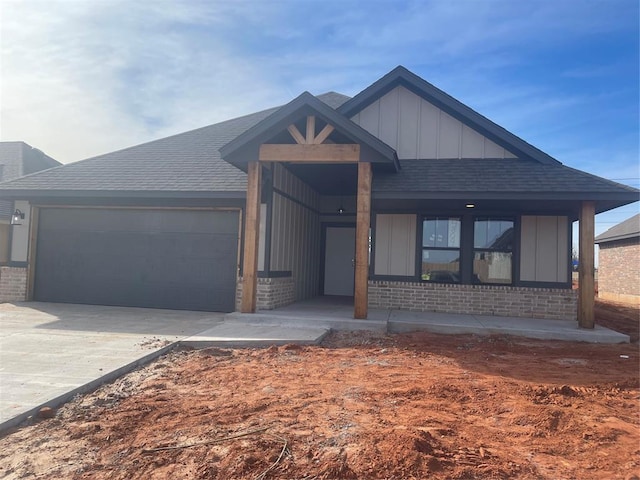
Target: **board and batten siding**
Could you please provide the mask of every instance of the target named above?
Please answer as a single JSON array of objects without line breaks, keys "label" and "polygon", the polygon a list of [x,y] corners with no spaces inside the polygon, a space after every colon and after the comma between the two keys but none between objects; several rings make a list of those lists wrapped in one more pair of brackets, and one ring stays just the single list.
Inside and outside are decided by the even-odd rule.
[{"label": "board and batten siding", "polygon": [[398,86],[355,115],[351,120],[396,150],[400,159],[509,158],[517,158],[513,154],[402,86]]},{"label": "board and batten siding", "polygon": [[375,258],[374,275],[415,276],[416,236],[416,214],[377,214],[375,228]]},{"label": "board and batten siding", "polygon": [[319,292],[320,252],[320,221],[318,211],[319,195],[306,184],[292,174],[281,165],[273,163],[273,188],[271,254],[270,270],[275,271],[291,271],[295,284],[296,301],[316,296]]},{"label": "board and batten siding", "polygon": [[545,282],[554,282],[563,283],[568,281],[569,243],[568,217],[563,216],[521,216],[521,234],[520,281]]}]

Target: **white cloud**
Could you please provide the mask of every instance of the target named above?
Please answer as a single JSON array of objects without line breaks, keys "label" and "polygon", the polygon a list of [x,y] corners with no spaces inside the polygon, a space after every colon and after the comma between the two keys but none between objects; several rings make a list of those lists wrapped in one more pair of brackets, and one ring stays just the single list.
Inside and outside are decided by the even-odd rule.
[{"label": "white cloud", "polygon": [[[27,0],[5,0],[1,10],[0,133],[2,140],[23,140],[66,163],[283,103],[305,90],[321,93],[330,89],[353,95],[400,63],[517,133],[544,149],[557,146],[550,138],[573,120],[564,118],[592,100],[579,93],[569,95],[549,85],[537,85],[537,79],[510,78],[503,73],[527,66],[526,49],[540,44],[547,48],[618,28],[625,13],[602,2],[587,0],[556,2],[534,0],[527,2],[500,1],[480,2],[470,0],[405,2],[373,0],[361,3],[345,1],[219,1]],[[557,147],[562,152],[571,147],[564,144]],[[622,0],[618,6],[631,4]]]},{"label": "white cloud", "polygon": [[[224,41],[215,35],[216,26],[224,22],[216,12],[197,3],[149,2],[38,2],[4,2],[2,14],[2,63],[1,80],[2,106],[0,130],[3,140],[24,140],[65,163],[191,128],[197,127],[254,110],[257,105],[270,106],[269,98],[275,91],[253,66],[232,54]],[[193,42],[193,37],[173,30],[181,25],[205,25],[209,32],[206,43]]]}]

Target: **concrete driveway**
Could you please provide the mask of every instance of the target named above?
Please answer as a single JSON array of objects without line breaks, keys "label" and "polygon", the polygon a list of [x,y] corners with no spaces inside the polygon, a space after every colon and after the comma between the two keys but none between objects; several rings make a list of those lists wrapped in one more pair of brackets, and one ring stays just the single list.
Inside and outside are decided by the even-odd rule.
[{"label": "concrete driveway", "polygon": [[22,421],[38,407],[47,402],[58,403],[62,399],[93,388],[102,383],[113,379],[130,369],[132,365],[143,363],[163,353],[172,343],[222,324],[223,313],[199,312],[30,302],[18,304],[0,304],[0,431]]}]

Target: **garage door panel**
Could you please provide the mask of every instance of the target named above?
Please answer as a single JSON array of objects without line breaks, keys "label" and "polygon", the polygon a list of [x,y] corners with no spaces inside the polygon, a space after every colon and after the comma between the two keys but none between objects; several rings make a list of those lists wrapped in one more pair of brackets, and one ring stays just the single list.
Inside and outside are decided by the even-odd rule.
[{"label": "garage door panel", "polygon": [[36,268],[35,299],[44,301],[217,311],[233,311],[235,300],[239,216],[237,212],[80,209],[43,209],[40,214]]}]

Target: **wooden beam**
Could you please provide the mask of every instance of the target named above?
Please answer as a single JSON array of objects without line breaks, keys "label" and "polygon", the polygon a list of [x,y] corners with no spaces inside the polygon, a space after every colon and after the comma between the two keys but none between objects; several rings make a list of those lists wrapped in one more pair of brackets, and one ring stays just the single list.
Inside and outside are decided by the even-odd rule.
[{"label": "wooden beam", "polygon": [[368,314],[368,277],[369,267],[368,263],[369,257],[369,236],[371,212],[371,194],[372,172],[370,163],[360,162],[358,166],[356,229],[355,268],[354,311],[354,318],[359,319],[366,319]]},{"label": "wooden beam", "polygon": [[581,328],[594,329],[595,280],[594,279],[594,248],[595,226],[595,203],[591,200],[582,202],[579,218],[579,266],[578,270],[579,278],[578,307],[578,323]]},{"label": "wooden beam", "polygon": [[28,264],[27,273],[27,288],[25,301],[33,301],[34,296],[35,284],[37,242],[38,236],[39,216],[40,208],[31,206],[30,212],[29,237],[27,260]]},{"label": "wooden beam", "polygon": [[320,132],[315,138],[313,141],[313,144],[322,144],[334,130],[333,126],[329,124],[327,124]]},{"label": "wooden beam", "polygon": [[305,138],[302,135],[298,129],[295,125],[296,124],[292,124],[287,127],[287,128],[289,132],[290,133],[297,144],[305,144],[306,142]]},{"label": "wooden beam", "polygon": [[360,146],[356,144],[324,144],[316,145],[272,144],[261,144],[259,152],[259,161],[266,162],[317,163],[355,163],[359,161],[360,153]]},{"label": "wooden beam", "polygon": [[311,115],[307,116],[306,131],[306,144],[312,144],[314,143],[315,133],[315,116]]},{"label": "wooden beam", "polygon": [[244,254],[241,309],[241,313],[255,313],[256,309],[257,289],[258,251],[260,215],[261,181],[261,166],[259,162],[252,161],[248,165],[248,177],[245,216],[244,243]]}]

